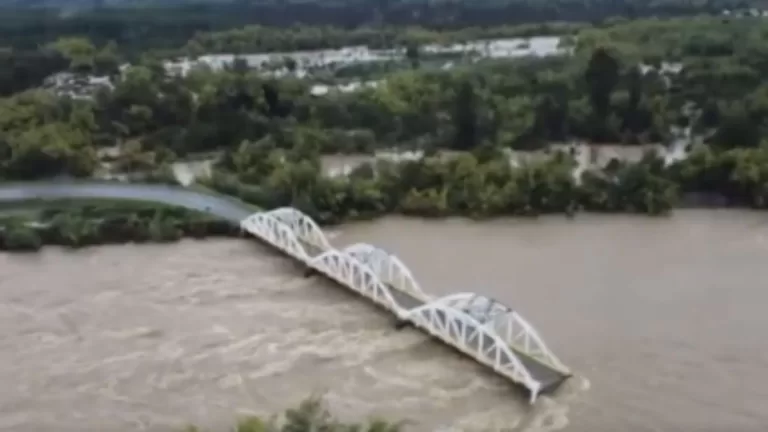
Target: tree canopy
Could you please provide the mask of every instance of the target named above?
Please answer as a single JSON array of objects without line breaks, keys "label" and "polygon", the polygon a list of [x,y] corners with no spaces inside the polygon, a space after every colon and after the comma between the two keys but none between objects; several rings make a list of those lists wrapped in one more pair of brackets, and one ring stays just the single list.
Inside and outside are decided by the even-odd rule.
[{"label": "tree canopy", "polygon": [[[284,52],[278,55],[285,74],[251,66],[242,57],[222,68],[199,65],[182,74],[172,72],[157,54],[145,55],[122,67],[124,51],[118,43],[104,43],[80,37],[62,37],[39,47],[40,63],[26,64],[29,75],[7,74],[0,85],[9,95],[0,101],[0,175],[9,179],[33,179],[59,175],[86,176],[105,170],[153,169],[181,157],[213,152],[219,156],[213,186],[243,196],[260,206],[295,205],[327,221],[393,211],[433,215],[462,214],[481,216],[588,210],[663,213],[692,193],[724,195],[734,203],[762,207],[764,142],[768,109],[768,53],[763,44],[768,31],[758,18],[698,17],[607,21],[598,25],[560,26],[563,53],[510,59],[460,56],[446,60],[423,48],[425,43],[462,40],[465,36],[514,35],[531,31],[531,26],[440,31],[409,28],[387,43],[402,48],[401,69],[358,71],[351,78],[371,83],[350,91],[339,89],[351,80],[334,68],[299,75],[306,66]],[[196,44],[203,53],[237,47],[297,48],[309,40],[333,46],[349,41],[371,41],[376,33],[365,29],[298,27],[275,33],[259,26],[197,35],[178,48],[181,52]],[[581,142],[599,145],[674,147],[686,133],[693,152],[687,159],[671,163],[651,154],[635,163],[620,160],[582,172],[572,154],[544,158],[554,144]],[[381,162],[358,168],[349,177],[328,178],[322,170],[321,155],[341,153],[370,153],[392,149],[421,151],[427,157],[402,164]],[[80,81],[104,74],[110,85],[95,86],[89,97],[74,97],[35,87],[28,76],[42,77],[53,71],[67,72]],[[429,66],[451,60],[451,68]],[[328,90],[321,94],[314,91],[321,83]]]}]

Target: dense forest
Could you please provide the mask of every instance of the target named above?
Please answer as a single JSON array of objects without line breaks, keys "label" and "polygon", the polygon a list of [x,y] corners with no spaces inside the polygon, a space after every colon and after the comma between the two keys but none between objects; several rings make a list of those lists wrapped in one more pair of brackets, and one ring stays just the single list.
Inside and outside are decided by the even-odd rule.
[{"label": "dense forest", "polygon": [[[700,17],[615,19],[596,24],[546,24],[442,30],[411,27],[351,28],[302,26],[279,29],[257,26],[198,33],[171,48],[149,49],[138,55],[112,39],[61,36],[26,52],[25,42],[4,51],[1,59],[11,65],[0,72],[0,177],[10,180],[32,180],[60,176],[89,177],[109,173],[166,172],[173,161],[205,154],[216,160],[214,175],[199,182],[263,208],[292,204],[325,223],[397,212],[426,216],[461,215],[480,217],[587,211],[664,213],[693,197],[709,197],[720,203],[761,208],[768,206],[768,148],[764,146],[768,125],[768,49],[764,43],[768,30],[760,17]],[[561,50],[547,55],[504,58],[462,55],[446,58],[425,49],[425,44],[537,35],[558,35]],[[350,69],[331,64],[310,70],[284,52],[342,46],[350,44],[400,48],[399,66],[384,70],[371,63]],[[686,135],[685,157],[672,160],[651,151],[638,161],[617,159],[582,171],[575,153],[552,153],[551,145],[578,142],[602,145],[671,147]],[[163,62],[169,52],[194,56],[218,52],[283,52],[274,59],[281,74],[249,63],[241,56],[220,68],[201,63],[184,73],[173,73]],[[368,154],[384,150],[421,152],[424,157],[401,163],[382,161],[360,165],[347,176],[328,177],[322,167],[323,155],[343,153]],[[90,95],[76,98],[39,85],[45,76],[62,70],[84,82],[96,75],[107,77],[109,85],[96,86]],[[352,91],[334,90],[334,86],[352,79],[375,82]],[[172,222],[173,232],[184,233],[184,222]],[[331,89],[321,95],[314,91],[320,82]]]},{"label": "dense forest", "polygon": [[744,9],[754,2],[746,0],[618,0],[566,0],[544,1],[510,0],[503,1],[489,0],[471,2],[443,1],[438,2],[377,0],[372,2],[358,0],[306,2],[287,1],[275,2],[244,0],[232,2],[154,2],[125,2],[112,7],[98,7],[101,2],[92,2],[93,8],[66,9],[67,1],[61,0],[48,7],[32,7],[41,3],[30,0],[14,3],[0,2],[0,40],[17,48],[30,49],[60,37],[83,36],[100,45],[112,40],[125,50],[135,52],[180,46],[200,32],[218,31],[257,24],[275,27],[306,26],[331,26],[349,29],[362,26],[420,26],[442,30],[481,26],[492,26],[560,21],[595,23],[613,17],[641,18],[654,16],[663,17],[697,14],[719,14],[725,9]]}]

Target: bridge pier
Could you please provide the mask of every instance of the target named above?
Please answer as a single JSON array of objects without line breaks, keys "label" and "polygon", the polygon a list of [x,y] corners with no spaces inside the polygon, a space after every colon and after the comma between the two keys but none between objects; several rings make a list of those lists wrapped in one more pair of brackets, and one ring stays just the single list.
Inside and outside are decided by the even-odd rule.
[{"label": "bridge pier", "polygon": [[413,323],[411,321],[402,319],[398,319],[395,324],[395,329],[399,331],[408,327],[413,327]]}]

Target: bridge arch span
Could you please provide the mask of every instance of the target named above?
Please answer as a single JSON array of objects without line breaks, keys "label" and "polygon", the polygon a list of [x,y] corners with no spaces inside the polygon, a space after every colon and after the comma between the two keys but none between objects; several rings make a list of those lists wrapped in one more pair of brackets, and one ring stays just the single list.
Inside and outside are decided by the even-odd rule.
[{"label": "bridge arch span", "polygon": [[449,343],[456,348],[491,367],[495,371],[504,375],[526,386],[531,392],[531,401],[535,400],[542,386],[531,374],[527,367],[523,364],[514,351],[493,330],[463,311],[449,306],[440,300],[437,300],[411,310],[407,312],[406,317],[429,333]]},{"label": "bridge arch span", "polygon": [[349,287],[380,304],[395,312],[398,317],[402,316],[403,310],[393,297],[389,287],[384,284],[372,270],[356,259],[345,253],[337,250],[331,249],[310,260],[310,265],[332,279]]},{"label": "bridge arch span", "polygon": [[248,232],[261,238],[280,250],[302,261],[306,261],[310,258],[295,233],[291,228],[267,213],[255,213],[241,221],[241,228]]},{"label": "bridge arch span", "polygon": [[569,370],[548,347],[535,329],[522,315],[508,306],[492,298],[474,293],[466,292],[448,295],[435,301],[447,306],[465,311],[494,332],[509,345],[516,348],[527,355],[547,364],[565,374],[570,374]]},{"label": "bridge arch span", "polygon": [[409,268],[396,256],[387,252],[382,249],[372,245],[364,243],[359,243],[346,247],[344,251],[371,269],[380,278],[382,282],[424,301],[429,298],[420,286],[412,274]]},{"label": "bridge arch span", "polygon": [[291,207],[280,207],[266,213],[289,227],[294,233],[298,239],[322,251],[333,249],[323,231],[313,219],[299,210]]}]

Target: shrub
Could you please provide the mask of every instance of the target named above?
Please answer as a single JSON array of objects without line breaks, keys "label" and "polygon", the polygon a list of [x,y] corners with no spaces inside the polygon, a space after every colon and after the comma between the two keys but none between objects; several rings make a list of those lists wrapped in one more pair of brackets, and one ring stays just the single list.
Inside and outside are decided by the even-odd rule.
[{"label": "shrub", "polygon": [[4,231],[0,232],[0,242],[4,249],[15,251],[36,251],[40,249],[43,243],[41,238],[38,234],[35,229],[22,225],[17,225],[13,226],[8,226]]}]

